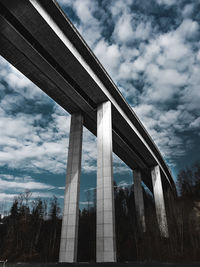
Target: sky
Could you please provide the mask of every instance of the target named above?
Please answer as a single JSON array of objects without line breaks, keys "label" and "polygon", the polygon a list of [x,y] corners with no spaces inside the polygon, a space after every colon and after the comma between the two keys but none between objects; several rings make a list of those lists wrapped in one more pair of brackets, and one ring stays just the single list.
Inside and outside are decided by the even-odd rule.
[{"label": "sky", "polygon": [[[57,0],[60,5],[105,68],[141,121],[153,139],[171,170],[175,181],[179,171],[186,167],[190,167],[194,162],[199,161],[200,149],[199,143],[200,115],[200,92],[199,88],[200,80],[200,1],[153,0]],[[32,199],[40,198],[49,199],[55,194],[62,208],[63,205],[70,123],[70,115],[5,60],[0,56],[0,212],[9,208],[13,201],[13,197],[28,190],[32,192]],[[94,191],[96,184],[96,138],[88,130],[84,128],[81,182],[80,208],[86,207],[88,200],[92,205]],[[130,186],[133,181],[131,170],[114,155],[114,178],[119,186]]]}]

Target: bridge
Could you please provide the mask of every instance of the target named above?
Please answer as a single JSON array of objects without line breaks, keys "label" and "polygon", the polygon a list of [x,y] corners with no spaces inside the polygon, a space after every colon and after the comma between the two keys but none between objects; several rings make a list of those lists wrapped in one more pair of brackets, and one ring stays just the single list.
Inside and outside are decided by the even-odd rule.
[{"label": "bridge", "polygon": [[68,112],[71,114],[70,138],[69,143],[66,184],[59,259],[60,262],[76,262],[77,258],[78,229],[79,201],[82,144],[83,125],[97,137],[97,213],[96,248],[97,262],[116,262],[115,223],[114,210],[113,175],[112,151],[133,170],[135,203],[138,221],[142,231],[146,231],[142,185],[142,181],[152,192],[154,196],[158,225],[161,234],[164,238],[168,238],[168,230],[163,190],[170,190],[175,191],[175,185],[169,169],[152,139],[138,118],[108,74],[70,21],[59,6],[55,0],[0,0],[0,54]]}]

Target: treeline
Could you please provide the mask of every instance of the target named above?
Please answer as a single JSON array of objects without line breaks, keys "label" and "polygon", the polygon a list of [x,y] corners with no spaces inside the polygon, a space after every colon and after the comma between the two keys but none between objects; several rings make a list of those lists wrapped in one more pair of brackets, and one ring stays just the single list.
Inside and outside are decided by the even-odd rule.
[{"label": "treeline", "polygon": [[[165,192],[165,199],[168,225],[169,227],[169,238],[161,238],[156,219],[155,207],[153,197],[148,191],[143,190],[144,197],[146,224],[147,229],[145,233],[141,233],[136,217],[133,186],[125,188],[115,186],[115,213],[117,256],[117,261],[147,261],[182,262],[200,261],[200,164],[196,164],[192,168],[183,170],[179,173],[177,181],[178,196],[169,191]],[[47,204],[44,200],[38,199],[32,203],[30,192],[21,195],[14,201],[10,211],[10,215],[2,219],[0,226],[0,253],[1,257],[10,261],[29,261],[52,262],[58,261],[61,226],[61,214],[57,199],[54,197],[50,202],[49,209]],[[88,205],[88,208],[80,211],[79,220],[78,261],[95,261],[96,257],[96,223],[95,194],[88,197],[88,201],[94,203],[94,205]]]},{"label": "treeline", "polygon": [[25,194],[20,194],[18,198],[15,198],[9,216],[2,218],[0,226],[0,253],[1,259],[7,259],[10,261],[56,261],[59,249],[60,236],[61,226],[60,209],[56,197],[51,199],[49,209],[46,201],[39,199],[35,201],[31,201],[31,192],[26,192]]},{"label": "treeline", "polygon": [[[145,211],[146,225],[146,232],[142,234],[141,228],[137,223],[136,213],[134,199],[134,190],[133,186],[127,188],[123,188],[115,186],[115,216],[116,234],[117,256],[117,261],[149,261],[172,262],[183,262],[200,261],[200,164],[196,164],[190,168],[180,171],[177,178],[177,187],[178,195],[171,191],[164,192],[165,201],[169,231],[169,238],[161,238],[156,218],[156,213],[153,195],[143,189]],[[88,210],[84,210],[80,213],[79,236],[79,240],[78,261],[95,261],[95,246],[96,212],[94,206]]]}]

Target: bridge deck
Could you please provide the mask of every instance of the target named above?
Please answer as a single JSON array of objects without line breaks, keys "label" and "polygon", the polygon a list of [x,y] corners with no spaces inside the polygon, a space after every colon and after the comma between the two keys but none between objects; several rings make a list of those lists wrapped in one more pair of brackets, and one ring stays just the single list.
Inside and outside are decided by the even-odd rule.
[{"label": "bridge deck", "polygon": [[96,135],[96,109],[99,103],[109,100],[112,104],[113,142],[113,151],[131,168],[139,168],[144,171],[143,180],[146,185],[152,190],[152,185],[149,172],[146,172],[147,169],[157,164],[161,167],[163,186],[166,187],[171,186],[175,188],[172,176],[159,151],[151,138],[134,112],[109,76],[72,24],[59,7],[55,1],[41,0],[43,1],[32,1],[22,0],[18,1],[6,0],[0,0],[0,31],[1,35],[0,39],[1,55],[5,58],[67,111],[73,113],[82,110],[84,117],[84,124],[92,133]]}]

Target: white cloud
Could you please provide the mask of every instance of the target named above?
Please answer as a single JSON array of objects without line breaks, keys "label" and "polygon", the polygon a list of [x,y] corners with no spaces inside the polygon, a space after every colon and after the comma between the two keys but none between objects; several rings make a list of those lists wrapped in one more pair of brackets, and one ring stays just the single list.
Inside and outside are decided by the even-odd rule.
[{"label": "white cloud", "polygon": [[194,10],[194,4],[190,3],[192,4],[189,4],[185,5],[183,11],[182,9],[182,13],[183,17],[187,17],[191,16]]},{"label": "white cloud", "polygon": [[138,57],[134,62],[133,64],[133,68],[135,68],[137,72],[144,71],[145,69],[145,64],[146,66],[145,62],[146,63],[144,59],[142,57]]},{"label": "white cloud", "polygon": [[71,6],[80,20],[80,23],[77,23],[76,26],[79,31],[83,37],[87,40],[87,44],[92,48],[97,41],[97,40],[101,38],[101,31],[102,27],[99,20],[95,17],[94,12],[95,12],[97,8],[97,4],[95,1],[87,0],[76,0],[72,1],[70,6]]},{"label": "white cloud", "polygon": [[4,190],[17,190],[19,189],[23,191],[28,190],[32,191],[33,190],[51,190],[55,188],[54,186],[39,182],[35,182],[31,177],[27,177],[21,178],[20,176],[20,180],[18,177],[13,177],[13,180],[10,175],[9,178],[9,180],[5,180],[2,178],[6,178],[5,175],[0,175],[0,188]]},{"label": "white cloud", "polygon": [[163,5],[170,6],[175,4],[178,2],[175,0],[156,0],[158,4]]},{"label": "white cloud", "polygon": [[[32,192],[30,196],[30,200],[31,200],[39,198],[45,198],[49,199],[53,197],[54,196],[55,196],[59,199],[63,199],[65,197],[58,195],[56,195],[52,193],[40,192]],[[11,203],[15,200],[14,199],[19,197],[19,194],[4,193],[0,193],[0,202],[5,203],[3,202]]]},{"label": "white cloud", "polygon": [[[110,13],[106,13],[109,18],[105,23],[106,11],[96,1],[88,0],[59,0],[61,4],[70,6],[74,10],[80,21],[76,21],[79,30],[103,65],[119,87],[146,127],[164,155],[168,159],[185,153],[184,143],[190,142],[179,135],[186,129],[192,129],[196,131],[199,126],[199,113],[200,93],[199,89],[200,79],[200,54],[198,37],[199,33],[199,23],[192,18],[194,7],[193,3],[187,5],[181,10],[177,9],[182,14],[173,25],[165,25],[165,32],[161,31],[149,13],[140,8],[131,10],[132,4],[141,5],[131,0],[123,1],[112,1],[107,7]],[[0,157],[0,166],[6,166],[14,168],[27,168],[37,171],[49,171],[53,173],[64,173],[66,168],[67,152],[70,118],[61,108],[55,108],[54,113],[50,115],[50,119],[45,128],[41,126],[42,116],[33,116],[21,113],[12,116],[9,112],[16,104],[21,105],[25,99],[33,99],[39,103],[47,101],[43,93],[3,60],[0,58],[0,79],[6,79],[16,96],[4,96],[5,86],[1,84],[0,91],[2,98],[0,104],[0,144],[1,148]],[[84,172],[96,171],[96,139],[85,129],[84,134],[82,168]],[[174,0],[155,0],[160,5],[165,5],[162,9],[179,3]],[[126,172],[125,166],[119,164],[114,171]],[[113,30],[107,38],[101,34],[109,28]],[[99,10],[101,16],[95,15]],[[18,94],[22,94],[22,99]],[[119,163],[116,159],[115,163]]]},{"label": "white cloud", "polygon": [[[34,100],[36,103],[36,100],[39,104],[41,101],[44,103],[49,101],[49,97],[41,90],[22,74],[13,66],[7,62],[4,58],[0,56],[0,78],[1,82],[2,80],[6,82],[11,90],[18,93],[23,97],[20,102],[19,97],[16,100],[21,103],[24,99]],[[15,101],[12,99],[12,103],[13,102]],[[11,98],[15,97],[11,96]]]},{"label": "white cloud", "polygon": [[121,181],[120,181],[116,187],[121,188],[125,188],[133,185],[133,183],[128,183],[127,181],[123,180]]},{"label": "white cloud", "polygon": [[116,174],[122,174],[120,173],[126,174],[131,172],[131,170],[118,156],[113,153],[113,169],[114,177],[118,175]]},{"label": "white cloud", "polygon": [[0,193],[0,202],[6,201],[7,202],[13,202],[14,198],[18,196],[17,194],[10,194],[4,193]]},{"label": "white cloud", "polygon": [[200,117],[197,118],[193,121],[190,123],[190,128],[200,128]]},{"label": "white cloud", "polygon": [[111,12],[113,18],[115,22],[121,14],[126,14],[130,12],[130,5],[132,4],[132,0],[127,0],[126,2],[119,0],[115,0],[110,6],[109,4],[109,8]]},{"label": "white cloud", "polygon": [[[184,139],[177,135],[177,131],[180,132],[184,130],[188,121],[183,119],[189,117],[189,115],[184,113],[184,114],[179,110],[173,110],[173,109],[166,111],[161,111],[153,105],[148,104],[135,106],[134,110],[141,119],[151,136],[165,158],[167,160],[171,160],[171,165],[174,164],[174,160],[178,157],[184,155],[186,147],[184,144]],[[171,156],[173,152],[173,157]]]},{"label": "white cloud", "polygon": [[91,11],[92,6],[92,2],[89,0],[78,0],[74,1],[74,7],[79,18],[83,24],[86,23],[88,23],[88,21],[93,21],[92,10]]},{"label": "white cloud", "polygon": [[61,187],[59,187],[56,189],[65,190],[65,186]]},{"label": "white cloud", "polygon": [[96,172],[96,166],[97,152],[96,141],[96,137],[85,128],[84,127],[83,136],[83,145],[82,150],[83,148],[82,159],[82,171],[86,173],[92,172]]},{"label": "white cloud", "polygon": [[14,176],[13,178],[13,175],[4,174],[0,174],[0,177],[7,180],[13,180]]},{"label": "white cloud", "polygon": [[94,50],[95,55],[99,58],[101,62],[104,67],[108,72],[111,76],[115,76],[116,72],[119,67],[120,63],[120,52],[118,46],[114,44],[112,45],[110,45],[103,40],[100,40],[95,47]]},{"label": "white cloud", "polygon": [[149,39],[151,32],[152,34],[152,28],[150,20],[149,22],[145,23],[144,22],[140,22],[136,27],[133,33],[133,38],[141,40],[148,40],[148,37]]},{"label": "white cloud", "polygon": [[117,21],[116,19],[116,24],[113,33],[113,37],[115,41],[121,44],[126,44],[130,43],[134,41],[141,41],[141,42],[149,39],[151,34],[152,34],[153,29],[152,28],[151,21],[146,21],[146,17],[145,16],[141,19],[138,15],[133,13],[129,10],[126,10],[120,17],[119,15]]},{"label": "white cloud", "polygon": [[134,32],[132,28],[131,21],[131,15],[125,14],[122,16],[121,16],[118,22],[115,27],[115,31],[114,33],[121,42],[128,42],[134,38]]},{"label": "white cloud", "polygon": [[83,191],[87,192],[88,191],[92,191],[96,190],[96,186],[95,188],[90,188]]},{"label": "white cloud", "polygon": [[[14,198],[18,198],[20,193],[21,194],[24,192],[30,191],[31,192],[30,196],[30,200],[34,199],[35,198],[52,198],[54,194],[54,189],[56,189],[56,187],[49,184],[44,183],[37,181],[33,178],[29,176],[17,176],[4,174],[0,174],[0,202],[13,202]],[[63,198],[63,196],[61,195],[56,195],[57,198]]]},{"label": "white cloud", "polygon": [[32,198],[37,198],[35,199],[40,198],[49,198],[49,199],[54,197],[54,196],[59,199],[63,199],[64,197],[63,195],[59,195],[55,194],[52,192],[53,193],[47,192],[32,192],[31,197]]},{"label": "white cloud", "polygon": [[199,28],[199,26],[197,22],[190,19],[184,19],[183,21],[177,30],[177,32],[182,38],[189,39],[197,37],[198,32]]},{"label": "white cloud", "polygon": [[[68,143],[70,123],[70,116],[56,105],[55,112],[51,114],[51,118],[50,121],[45,120],[45,127],[41,125],[42,121],[44,125],[44,117],[40,114],[36,115],[21,113],[17,113],[14,115],[8,115],[1,107],[0,112],[0,126],[1,130],[0,135],[0,166],[6,166],[10,168],[28,170],[35,172],[39,172],[48,171],[57,174],[66,172],[67,161]],[[95,171],[96,169],[94,163],[96,159],[96,148],[95,137],[85,129],[84,130],[83,150],[82,167],[83,171],[88,172]]]},{"label": "white cloud", "polygon": [[80,201],[80,205],[93,205],[94,203],[95,202],[89,201]]},{"label": "white cloud", "polygon": [[[68,133],[67,126],[68,120],[66,115],[66,126],[64,123],[61,131],[61,122],[64,117],[60,118],[54,114],[53,122],[47,124],[46,129],[38,125],[42,118],[40,115],[36,116],[24,114],[17,114],[16,116],[6,115],[4,112],[0,118],[0,123],[2,130],[0,133],[0,144],[2,148],[0,152],[0,166],[7,166],[13,168],[18,168],[31,169],[34,171],[48,170],[54,173],[60,173],[64,172],[66,168],[67,148],[68,142],[67,137]],[[56,131],[56,130],[58,130],[58,135]]]}]

